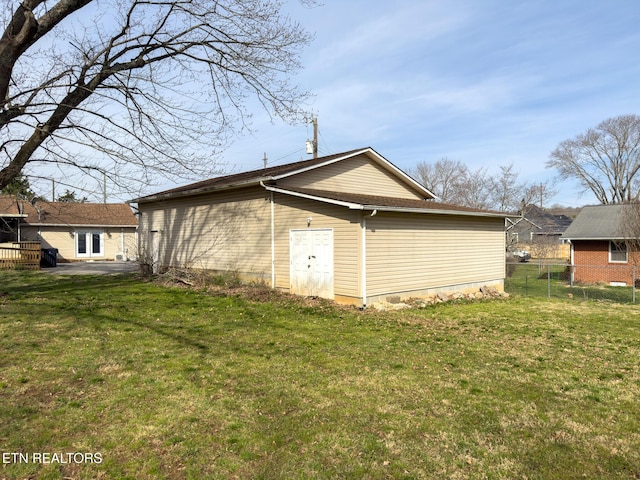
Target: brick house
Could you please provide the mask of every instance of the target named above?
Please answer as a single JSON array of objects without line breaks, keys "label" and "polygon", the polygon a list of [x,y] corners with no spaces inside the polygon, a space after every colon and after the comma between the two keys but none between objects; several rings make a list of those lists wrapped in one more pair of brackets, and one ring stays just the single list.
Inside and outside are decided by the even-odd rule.
[{"label": "brick house", "polygon": [[620,286],[633,284],[640,274],[640,252],[634,252],[629,247],[623,231],[624,205],[585,206],[561,237],[570,242],[571,246],[572,281],[579,283],[603,283]]}]

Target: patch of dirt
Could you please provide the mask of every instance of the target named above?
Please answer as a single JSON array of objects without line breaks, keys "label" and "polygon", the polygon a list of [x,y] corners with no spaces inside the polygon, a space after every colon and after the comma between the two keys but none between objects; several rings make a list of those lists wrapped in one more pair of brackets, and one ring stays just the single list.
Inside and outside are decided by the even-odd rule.
[{"label": "patch of dirt", "polygon": [[317,297],[305,297],[280,291],[260,283],[244,283],[234,275],[217,275],[205,272],[186,270],[178,270],[174,269],[156,277],[156,283],[165,286],[177,287],[196,290],[215,296],[241,297],[256,302],[281,302],[293,305],[321,310],[345,310],[354,311],[359,309],[354,306],[342,305],[328,299]]}]

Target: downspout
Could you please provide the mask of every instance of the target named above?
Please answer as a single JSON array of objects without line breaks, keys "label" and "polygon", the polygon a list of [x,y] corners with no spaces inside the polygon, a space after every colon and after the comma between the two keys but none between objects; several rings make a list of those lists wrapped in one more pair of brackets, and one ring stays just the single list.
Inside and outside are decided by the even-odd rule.
[{"label": "downspout", "polygon": [[[367,296],[367,252],[366,233],[367,231],[366,212],[363,211],[361,225],[361,271],[360,275],[362,284],[361,286],[362,306],[364,310],[367,306],[368,299]],[[377,209],[373,209],[369,215],[372,217],[378,213]]]},{"label": "downspout", "polygon": [[366,263],[367,258],[366,251],[366,216],[364,211],[362,215],[361,228],[361,272],[360,276],[361,280],[361,286],[362,308],[366,308],[367,304],[367,280],[366,276],[367,272]]},{"label": "downspout", "polygon": [[570,272],[570,286],[573,287],[575,279],[574,280],[575,273],[575,269],[574,264],[575,266],[574,253],[574,244],[569,239],[570,247],[570,265],[571,263]]},{"label": "downspout", "polygon": [[271,241],[271,278],[272,288],[275,289],[276,285],[275,260],[275,226],[274,203],[274,193],[270,191],[270,219]]},{"label": "downspout", "polygon": [[[270,191],[270,219],[271,253],[271,287],[275,289],[276,285],[275,258],[275,220],[274,197],[274,192]],[[260,181],[260,186],[266,189],[266,187],[262,181]]]}]

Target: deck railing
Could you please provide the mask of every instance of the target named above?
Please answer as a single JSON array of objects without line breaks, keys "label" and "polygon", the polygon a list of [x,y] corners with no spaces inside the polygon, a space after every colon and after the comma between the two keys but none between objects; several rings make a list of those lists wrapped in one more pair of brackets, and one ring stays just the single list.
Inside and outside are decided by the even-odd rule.
[{"label": "deck railing", "polygon": [[41,247],[40,242],[12,242],[14,243],[0,245],[0,269],[20,269],[31,270],[40,268],[41,254]]}]

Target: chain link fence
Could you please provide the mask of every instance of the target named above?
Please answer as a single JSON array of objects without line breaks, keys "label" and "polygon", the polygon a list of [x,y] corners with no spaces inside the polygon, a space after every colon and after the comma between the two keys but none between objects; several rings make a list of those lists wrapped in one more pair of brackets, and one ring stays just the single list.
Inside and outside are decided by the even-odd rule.
[{"label": "chain link fence", "polygon": [[640,283],[637,278],[635,266],[625,265],[600,266],[592,265],[574,265],[532,261],[525,263],[507,263],[506,268],[505,291],[509,293],[523,296],[585,300],[609,301],[623,303],[636,303],[636,288]]}]

